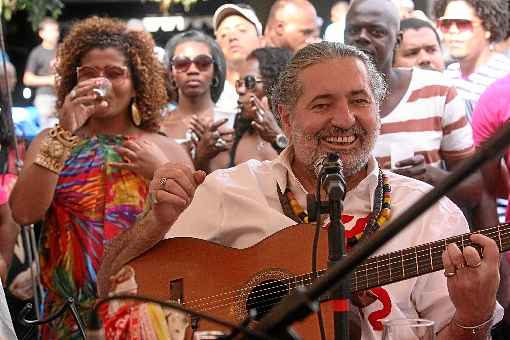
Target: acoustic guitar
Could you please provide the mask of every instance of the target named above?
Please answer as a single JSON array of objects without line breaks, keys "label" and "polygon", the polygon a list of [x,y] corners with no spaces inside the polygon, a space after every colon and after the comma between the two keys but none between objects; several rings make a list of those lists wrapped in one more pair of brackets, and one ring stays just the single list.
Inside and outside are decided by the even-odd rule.
[{"label": "acoustic guitar", "polygon": [[[316,225],[302,224],[286,228],[251,247],[240,250],[193,238],[177,238],[164,240],[129,264],[134,270],[138,287],[138,293],[165,300],[173,300],[192,310],[208,313],[216,317],[238,323],[247,318],[248,310],[256,309],[258,320],[285,296],[291,293],[297,286],[309,286],[314,280],[311,269],[312,242]],[[441,254],[447,245],[454,242],[461,248],[471,244],[469,233],[369,258],[351,274],[351,287],[353,292],[381,286],[443,269]],[[510,224],[505,224],[478,231],[495,240],[501,252],[510,249]],[[317,316],[313,315],[293,327],[305,339],[320,339]],[[327,232],[324,228],[320,234],[317,259],[319,268],[325,268],[327,261]],[[332,338],[333,331],[331,303],[321,303],[327,337]],[[200,319],[197,330],[223,330],[219,326]],[[319,275],[325,272],[321,270]]]}]

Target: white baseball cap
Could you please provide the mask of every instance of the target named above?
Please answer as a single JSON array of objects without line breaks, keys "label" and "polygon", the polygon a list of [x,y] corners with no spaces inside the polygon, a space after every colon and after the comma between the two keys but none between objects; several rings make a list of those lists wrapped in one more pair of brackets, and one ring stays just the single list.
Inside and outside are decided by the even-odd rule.
[{"label": "white baseball cap", "polygon": [[224,4],[217,9],[214,14],[213,19],[213,26],[215,31],[217,30],[220,23],[227,17],[231,15],[239,15],[243,17],[254,25],[259,36],[262,35],[262,25],[257,16],[254,10],[249,5],[241,4]]}]

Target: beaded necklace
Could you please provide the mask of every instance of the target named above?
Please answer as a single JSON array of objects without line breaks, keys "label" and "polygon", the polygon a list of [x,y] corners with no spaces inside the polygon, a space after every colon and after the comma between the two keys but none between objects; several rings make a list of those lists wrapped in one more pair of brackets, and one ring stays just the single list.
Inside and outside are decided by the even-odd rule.
[{"label": "beaded necklace", "polygon": [[[361,240],[366,238],[372,234],[383,225],[391,216],[391,187],[387,176],[379,168],[378,184],[375,190],[373,209],[369,216],[369,219],[365,229],[347,240],[347,244],[351,248]],[[298,223],[309,223],[308,215],[304,210],[295,197],[294,193],[287,187],[283,194],[278,183],[277,182],[277,190],[279,198],[284,214]]]}]

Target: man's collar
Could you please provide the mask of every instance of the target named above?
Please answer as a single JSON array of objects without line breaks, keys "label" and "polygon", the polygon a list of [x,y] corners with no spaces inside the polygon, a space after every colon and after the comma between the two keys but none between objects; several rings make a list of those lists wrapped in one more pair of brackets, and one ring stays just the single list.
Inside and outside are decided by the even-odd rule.
[{"label": "man's collar", "polygon": [[[280,155],[272,162],[276,180],[281,189],[284,190],[288,187],[294,190],[300,190],[306,194],[308,193],[293,172],[291,165],[294,158],[294,150],[292,146],[290,146],[280,153]],[[379,171],[379,167],[376,160],[373,156],[369,158],[367,165],[367,176],[360,181],[356,187],[347,192],[346,200],[350,194],[356,194],[365,192],[367,190],[370,197],[371,210],[373,209],[373,205],[375,190],[378,184]]]}]

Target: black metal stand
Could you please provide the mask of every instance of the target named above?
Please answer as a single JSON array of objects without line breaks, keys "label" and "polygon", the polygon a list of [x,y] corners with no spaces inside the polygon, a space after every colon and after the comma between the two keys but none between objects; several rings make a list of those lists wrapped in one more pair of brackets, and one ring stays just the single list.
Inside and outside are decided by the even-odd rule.
[{"label": "black metal stand", "polygon": [[503,128],[499,131],[477,151],[473,157],[460,164],[449,176],[439,183],[412,206],[366,241],[356,247],[341,261],[323,275],[307,290],[297,290],[296,293],[284,299],[263,318],[254,329],[257,331],[284,339],[289,338],[288,329],[293,322],[301,320],[315,311],[314,306],[322,295],[338,286],[339,281],[376,251],[385,243],[396,235],[412,221],[432,206],[442,197],[462,181],[479,169],[482,164],[500,154],[510,143],[510,122],[507,122]]},{"label": "black metal stand", "polygon": [[[317,184],[317,193],[320,193],[321,187],[324,187],[328,197],[328,201],[317,201],[315,197],[310,197],[308,201],[309,206],[307,207],[310,222],[316,221],[318,216],[315,212],[310,215],[311,211],[323,213],[329,213],[330,223],[328,230],[328,268],[332,268],[337,263],[346,255],[345,244],[345,228],[341,221],[341,214],[343,210],[343,202],[346,192],[346,182],[343,176],[341,166],[338,155],[330,153],[323,162]],[[331,291],[328,296],[328,300],[333,300],[334,306],[334,312],[333,316],[334,326],[334,340],[349,340],[349,310],[350,288],[350,276],[348,275],[341,280],[337,288]]]},{"label": "black metal stand", "polygon": [[52,315],[45,319],[39,320],[30,320],[26,319],[27,314],[30,312],[33,307],[31,303],[27,303],[19,314],[18,321],[26,325],[30,325],[37,326],[51,322],[62,316],[67,309],[69,309],[74,319],[78,326],[81,336],[86,340],[85,330],[85,326],[79,315],[79,312],[73,297],[67,297],[65,304],[61,306],[59,310]]}]

